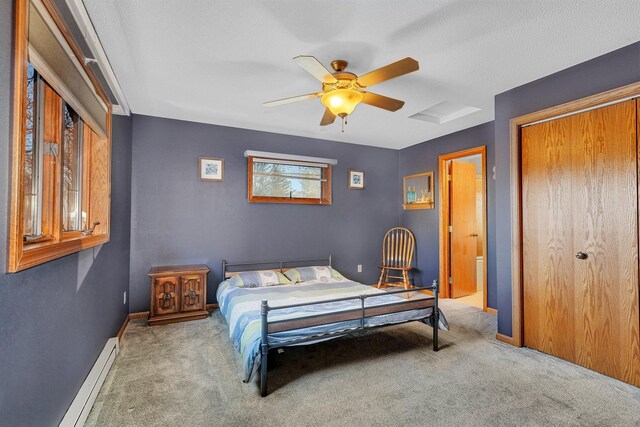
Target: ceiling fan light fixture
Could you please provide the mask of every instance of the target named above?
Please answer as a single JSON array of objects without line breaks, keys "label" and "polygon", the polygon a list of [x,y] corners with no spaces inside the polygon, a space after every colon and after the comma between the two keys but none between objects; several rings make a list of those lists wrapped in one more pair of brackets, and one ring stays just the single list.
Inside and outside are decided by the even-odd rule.
[{"label": "ceiling fan light fixture", "polygon": [[320,101],[335,115],[343,118],[352,113],[355,108],[363,99],[363,95],[361,92],[351,89],[335,89],[323,94]]},{"label": "ceiling fan light fixture", "polygon": [[293,58],[296,63],[322,83],[322,91],[305,95],[287,98],[263,103],[264,107],[272,107],[312,99],[320,98],[325,110],[319,126],[325,126],[333,124],[337,116],[342,119],[343,131],[347,116],[351,114],[357,105],[361,103],[392,112],[399,110],[404,105],[403,101],[376,94],[364,89],[377,84],[419,70],[419,62],[409,56],[405,58],[377,69],[361,76],[345,71],[348,62],[344,60],[334,60],[331,64],[334,72],[329,70],[313,56],[301,55]]}]

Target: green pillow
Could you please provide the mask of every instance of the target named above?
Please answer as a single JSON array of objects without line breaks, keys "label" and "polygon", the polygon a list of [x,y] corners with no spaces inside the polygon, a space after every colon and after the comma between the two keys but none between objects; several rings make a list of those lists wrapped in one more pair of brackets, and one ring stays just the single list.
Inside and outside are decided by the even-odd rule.
[{"label": "green pillow", "polygon": [[292,283],[298,283],[313,280],[329,281],[331,279],[346,280],[346,278],[333,268],[328,266],[311,266],[309,267],[300,267],[287,270],[285,274]]},{"label": "green pillow", "polygon": [[292,282],[283,274],[277,271],[271,270],[263,270],[261,271],[242,272],[234,275],[228,279],[229,283],[233,286],[250,288],[259,287],[274,286],[284,284],[292,284]]}]

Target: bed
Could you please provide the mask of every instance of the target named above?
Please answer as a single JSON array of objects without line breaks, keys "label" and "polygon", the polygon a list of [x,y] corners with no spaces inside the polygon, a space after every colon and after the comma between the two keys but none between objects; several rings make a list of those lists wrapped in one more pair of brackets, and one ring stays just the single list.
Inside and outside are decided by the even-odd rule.
[{"label": "bed", "polygon": [[[260,390],[263,397],[267,395],[267,358],[268,350],[297,345],[306,345],[355,333],[372,328],[414,321],[420,321],[431,326],[439,325],[440,329],[449,330],[446,319],[438,307],[438,284],[435,280],[433,286],[387,291],[349,280],[331,268],[332,260],[330,256],[326,258],[270,262],[232,263],[223,260],[222,267],[224,281],[218,286],[217,299],[220,309],[228,324],[230,339],[242,358],[244,373],[244,382],[249,382],[260,370]],[[296,273],[298,281],[292,284],[249,286],[234,275],[242,274],[245,279],[248,272],[268,274],[264,271],[285,274]],[[328,268],[331,274],[300,278],[298,272],[310,268],[318,270]],[[433,350],[438,352],[438,328],[433,328]],[[254,268],[267,265],[278,266],[269,270]],[[434,296],[425,294],[425,290],[431,291]],[[308,267],[323,264],[328,267]]]}]

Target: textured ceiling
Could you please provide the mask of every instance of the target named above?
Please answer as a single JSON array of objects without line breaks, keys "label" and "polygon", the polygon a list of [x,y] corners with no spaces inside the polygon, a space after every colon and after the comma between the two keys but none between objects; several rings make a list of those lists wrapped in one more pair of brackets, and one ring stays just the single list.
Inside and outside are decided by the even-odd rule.
[{"label": "textured ceiling", "polygon": [[[473,1],[469,0],[413,1],[310,1],[288,0],[271,1],[151,0],[83,0],[118,79],[134,113],[384,147],[401,148],[492,120],[494,95],[640,40],[640,0]],[[410,55],[420,62],[420,71],[371,87],[370,91],[407,101],[401,110],[391,113],[365,105],[357,106],[342,134],[338,119],[333,126],[319,127],[324,108],[318,99],[269,109],[262,107],[262,102],[321,90],[321,84],[290,60],[300,54],[316,56],[326,66],[336,58],[349,60],[349,71],[359,75]],[[482,109],[478,112],[442,125],[407,118],[411,115],[446,100]]]}]

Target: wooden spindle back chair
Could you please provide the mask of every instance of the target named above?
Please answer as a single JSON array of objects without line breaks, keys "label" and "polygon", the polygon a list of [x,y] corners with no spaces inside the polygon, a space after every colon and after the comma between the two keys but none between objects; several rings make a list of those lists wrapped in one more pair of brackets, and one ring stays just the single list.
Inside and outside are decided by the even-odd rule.
[{"label": "wooden spindle back chair", "polygon": [[[382,248],[382,262],[379,267],[381,271],[377,287],[386,286],[403,286],[406,290],[411,287],[408,274],[412,267],[413,256],[415,249],[415,240],[413,234],[409,229],[402,227],[396,227],[389,230],[384,236]],[[394,275],[389,274],[392,272],[401,272],[402,276]],[[388,280],[391,279],[401,279],[401,282],[395,282]]]}]

